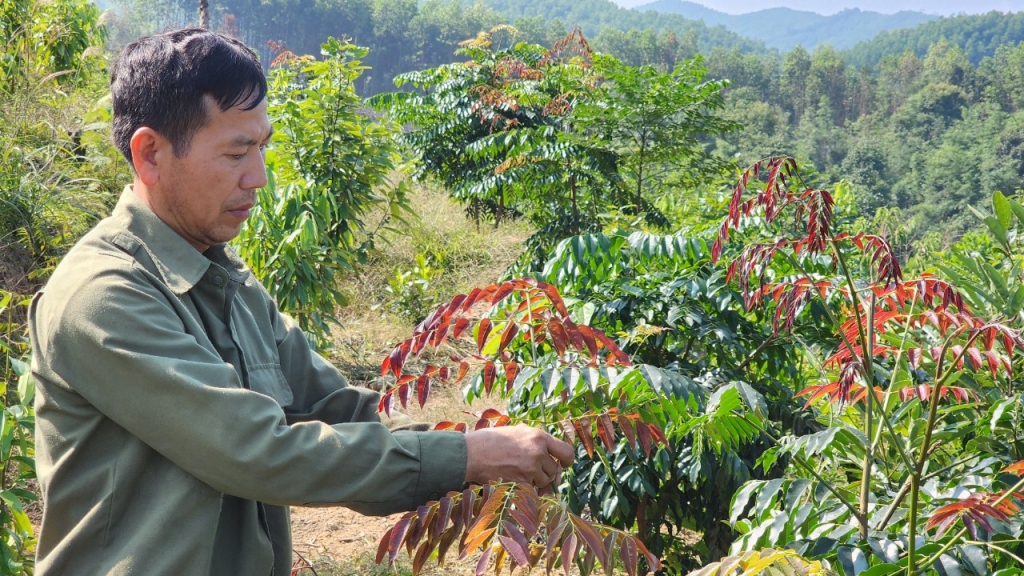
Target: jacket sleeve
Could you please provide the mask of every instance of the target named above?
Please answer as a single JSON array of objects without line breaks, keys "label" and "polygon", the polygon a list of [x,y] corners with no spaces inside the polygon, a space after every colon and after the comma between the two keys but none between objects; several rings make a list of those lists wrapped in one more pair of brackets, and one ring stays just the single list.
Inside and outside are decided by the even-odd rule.
[{"label": "jacket sleeve", "polygon": [[[44,377],[77,393],[108,418],[189,473],[222,493],[279,505],[315,505],[344,504],[367,514],[385,514],[408,509],[462,485],[465,472],[466,450],[464,437],[460,433],[392,431],[372,417],[376,407],[372,394],[345,387],[337,398],[327,394],[320,403],[346,405],[351,422],[331,424],[317,421],[289,422],[282,409],[271,397],[243,389],[233,368],[187,333],[171,302],[140,270],[127,265],[92,277],[72,294],[42,310],[37,321],[46,325],[36,361]],[[312,360],[313,372],[324,373],[334,369],[318,356]]]},{"label": "jacket sleeve", "polygon": [[[289,422],[320,421],[332,424],[351,422],[382,422],[377,408],[380,397],[379,393],[365,388],[349,386],[343,375],[321,356],[312,350],[297,323],[290,317],[279,312],[268,294],[266,299],[282,368],[295,400],[284,410]],[[427,431],[430,425],[418,422],[399,412],[393,410],[391,419],[385,416],[385,424],[391,431],[404,430]]]}]

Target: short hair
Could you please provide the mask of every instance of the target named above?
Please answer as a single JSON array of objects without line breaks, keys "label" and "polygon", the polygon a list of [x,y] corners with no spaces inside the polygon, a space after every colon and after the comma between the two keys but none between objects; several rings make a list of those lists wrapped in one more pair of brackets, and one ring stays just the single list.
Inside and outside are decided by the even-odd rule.
[{"label": "short hair", "polygon": [[248,111],[258,106],[267,94],[267,80],[257,56],[253,51],[238,40],[200,28],[187,28],[140,38],[128,45],[111,68],[112,130],[114,144],[133,168],[130,140],[139,127],[149,127],[170,140],[176,158],[186,154],[193,137],[209,120],[204,97],[210,95],[223,112],[236,106]]}]

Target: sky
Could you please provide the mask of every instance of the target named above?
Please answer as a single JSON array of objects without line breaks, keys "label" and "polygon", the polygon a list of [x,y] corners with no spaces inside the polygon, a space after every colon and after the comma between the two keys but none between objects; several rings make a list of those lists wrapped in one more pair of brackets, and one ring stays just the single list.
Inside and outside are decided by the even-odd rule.
[{"label": "sky", "polygon": [[[852,8],[889,14],[903,10],[909,10],[940,15],[952,15],[960,13],[976,14],[997,10],[1005,12],[1024,11],[1024,0],[690,0],[721,12],[736,14],[752,12],[768,8],[785,7],[830,15],[848,8]],[[647,3],[653,0],[612,0],[621,6],[632,7]]]}]

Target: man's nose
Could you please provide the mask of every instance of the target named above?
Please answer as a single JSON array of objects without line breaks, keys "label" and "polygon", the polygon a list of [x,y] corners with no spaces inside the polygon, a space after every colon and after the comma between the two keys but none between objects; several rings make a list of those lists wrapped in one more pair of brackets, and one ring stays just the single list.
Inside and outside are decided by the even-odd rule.
[{"label": "man's nose", "polygon": [[253,155],[254,159],[249,163],[243,176],[240,185],[242,189],[250,190],[262,188],[267,185],[268,181],[264,154],[261,150],[260,153]]}]

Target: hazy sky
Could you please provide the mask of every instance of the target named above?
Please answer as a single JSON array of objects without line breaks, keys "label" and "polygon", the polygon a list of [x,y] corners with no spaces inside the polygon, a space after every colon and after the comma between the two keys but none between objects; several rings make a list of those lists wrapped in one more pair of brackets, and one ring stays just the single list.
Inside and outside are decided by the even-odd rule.
[{"label": "hazy sky", "polygon": [[[862,10],[886,13],[892,13],[902,10],[910,10],[942,15],[951,15],[959,13],[977,14],[995,10],[1010,12],[1024,11],[1024,0],[690,0],[716,10],[732,14],[748,13],[767,8],[784,7],[815,12],[826,15],[832,14],[848,8],[858,8]],[[648,3],[653,0],[612,0],[620,5],[630,7]]]}]

